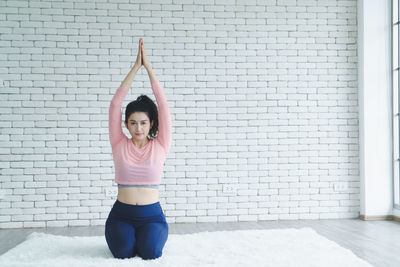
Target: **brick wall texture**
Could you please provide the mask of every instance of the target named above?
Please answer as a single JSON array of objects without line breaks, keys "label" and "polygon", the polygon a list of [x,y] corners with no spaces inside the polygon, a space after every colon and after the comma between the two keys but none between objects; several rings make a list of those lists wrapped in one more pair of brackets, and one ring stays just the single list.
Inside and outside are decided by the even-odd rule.
[{"label": "brick wall texture", "polygon": [[[358,217],[360,208],[360,188],[358,138],[357,47],[357,0],[260,0],[191,1],[111,0],[31,1],[0,1],[0,78],[6,84],[0,88],[0,228],[103,225],[115,200],[114,166],[108,136],[108,109],[111,98],[136,59],[139,38],[143,37],[147,55],[167,97],[171,114],[173,143],[165,164],[160,191],[160,202],[169,223],[354,218]],[[138,72],[122,107],[123,117],[127,104],[143,93],[155,100],[146,70],[142,68]],[[126,128],[122,125],[125,134],[130,137]]]}]

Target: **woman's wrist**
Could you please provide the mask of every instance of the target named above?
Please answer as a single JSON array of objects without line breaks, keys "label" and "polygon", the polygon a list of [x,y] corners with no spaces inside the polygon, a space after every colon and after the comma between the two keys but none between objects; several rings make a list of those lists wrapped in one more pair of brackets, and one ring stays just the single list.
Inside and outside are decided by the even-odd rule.
[{"label": "woman's wrist", "polygon": [[151,66],[147,68],[146,68],[150,81],[151,84],[153,84],[157,79],[153,70],[151,67]]},{"label": "woman's wrist", "polygon": [[132,68],[133,69],[139,70],[140,68],[141,67],[135,64],[134,65]]}]

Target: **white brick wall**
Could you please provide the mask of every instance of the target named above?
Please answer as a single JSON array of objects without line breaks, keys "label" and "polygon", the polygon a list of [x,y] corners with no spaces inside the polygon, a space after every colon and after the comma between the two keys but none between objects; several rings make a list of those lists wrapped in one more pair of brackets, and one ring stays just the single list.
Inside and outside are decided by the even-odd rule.
[{"label": "white brick wall", "polygon": [[[143,36],[147,53],[169,102],[173,127],[173,144],[165,165],[159,199],[169,222],[204,222],[353,218],[359,215],[358,128],[356,26],[356,0],[321,1],[317,0],[217,1],[213,4],[184,0],[173,4],[162,1],[144,1],[110,0],[106,2],[77,0],[71,1],[0,1],[0,78],[6,81],[6,87],[0,87],[0,167],[1,177],[0,228],[97,225],[103,225],[115,198],[105,196],[105,189],[115,187],[111,148],[108,141],[108,106],[114,92],[128,72],[136,57],[138,39]],[[142,68],[136,76],[131,90],[123,104],[123,112],[128,103],[143,92],[154,99],[146,71]],[[334,182],[348,182],[349,190],[340,192],[334,190]],[[237,191],[226,192],[230,187]]]}]

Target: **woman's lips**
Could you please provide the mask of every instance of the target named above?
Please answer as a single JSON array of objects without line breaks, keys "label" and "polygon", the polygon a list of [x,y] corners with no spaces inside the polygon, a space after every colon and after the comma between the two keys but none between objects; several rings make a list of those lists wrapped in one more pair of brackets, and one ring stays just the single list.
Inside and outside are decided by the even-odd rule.
[{"label": "woman's lips", "polygon": [[136,135],[142,135],[142,133],[136,133]]}]

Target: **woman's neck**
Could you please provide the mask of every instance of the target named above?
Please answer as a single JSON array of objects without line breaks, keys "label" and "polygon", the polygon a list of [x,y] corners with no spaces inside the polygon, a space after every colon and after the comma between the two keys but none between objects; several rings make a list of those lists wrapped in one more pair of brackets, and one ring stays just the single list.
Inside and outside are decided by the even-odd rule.
[{"label": "woman's neck", "polygon": [[135,142],[135,140],[133,139],[131,139],[133,143],[136,147],[141,148],[145,146],[146,144],[150,142],[150,141],[147,137],[144,141],[140,142]]}]

